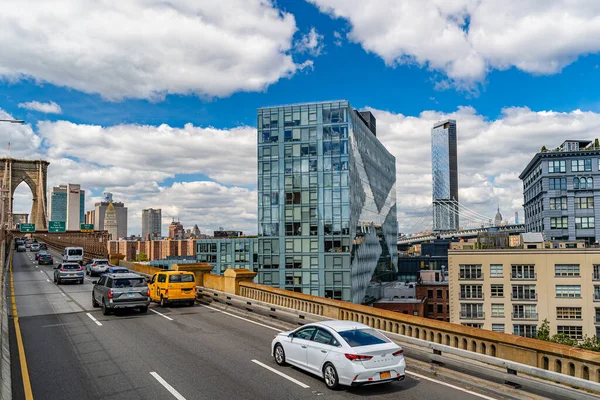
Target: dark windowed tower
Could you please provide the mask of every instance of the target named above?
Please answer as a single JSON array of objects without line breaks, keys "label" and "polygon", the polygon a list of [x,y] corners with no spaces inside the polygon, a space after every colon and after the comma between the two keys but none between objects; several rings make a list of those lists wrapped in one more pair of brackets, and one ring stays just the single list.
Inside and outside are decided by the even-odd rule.
[{"label": "dark windowed tower", "polygon": [[432,158],[433,204],[433,228],[435,232],[452,231],[459,229],[458,189],[457,146],[456,120],[446,120],[437,123],[433,126],[431,134]]}]

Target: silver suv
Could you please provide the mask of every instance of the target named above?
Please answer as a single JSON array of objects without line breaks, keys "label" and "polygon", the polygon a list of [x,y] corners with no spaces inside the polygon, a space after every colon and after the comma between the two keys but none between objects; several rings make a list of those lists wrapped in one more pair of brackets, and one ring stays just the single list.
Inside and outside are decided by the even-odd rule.
[{"label": "silver suv", "polygon": [[137,308],[143,313],[147,312],[150,301],[150,294],[145,277],[132,273],[120,273],[118,274],[105,274],[97,281],[93,282],[92,301],[93,307],[102,307],[103,314],[107,315],[112,311],[116,309],[133,308]]},{"label": "silver suv", "polygon": [[108,259],[93,259],[92,262],[86,265],[86,273],[88,276],[99,275],[103,273],[111,266]]}]

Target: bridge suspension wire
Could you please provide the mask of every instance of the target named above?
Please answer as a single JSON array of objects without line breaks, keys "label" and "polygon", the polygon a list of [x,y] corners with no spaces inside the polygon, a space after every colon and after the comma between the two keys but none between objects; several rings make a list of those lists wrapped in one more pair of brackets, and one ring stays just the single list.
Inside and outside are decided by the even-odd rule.
[{"label": "bridge suspension wire", "polygon": [[430,204],[425,211],[420,219],[411,226],[407,231],[408,232],[414,232],[414,228],[417,227],[423,226],[424,221],[426,217],[432,216],[432,208],[433,204]]},{"label": "bridge suspension wire", "polygon": [[462,204],[457,202],[457,203],[459,206],[460,207],[466,211],[478,216],[483,219],[488,223],[491,218],[490,218],[473,210]]}]

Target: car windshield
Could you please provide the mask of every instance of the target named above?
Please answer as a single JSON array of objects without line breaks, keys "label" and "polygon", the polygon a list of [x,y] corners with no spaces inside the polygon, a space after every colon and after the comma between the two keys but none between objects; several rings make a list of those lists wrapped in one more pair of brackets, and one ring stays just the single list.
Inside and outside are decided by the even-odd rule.
[{"label": "car windshield", "polygon": [[386,343],[390,343],[389,339],[388,339],[380,333],[373,329],[355,329],[351,330],[343,331],[337,333],[352,347],[356,347],[373,345]]},{"label": "car windshield", "polygon": [[142,278],[130,278],[126,279],[120,278],[119,279],[115,279],[113,282],[113,287],[116,288],[120,288],[141,287],[146,286],[145,280]]},{"label": "car windshield", "polygon": [[71,256],[82,255],[83,253],[81,249],[71,249],[69,250],[68,251],[68,255]]},{"label": "car windshield", "polygon": [[169,278],[169,282],[173,283],[178,282],[176,283],[183,282],[194,282],[194,275],[190,274],[181,274],[179,275],[171,275]]},{"label": "car windshield", "polygon": [[128,269],[118,268],[120,269],[114,268],[116,269],[110,269],[110,272],[113,273],[129,273],[129,271]]},{"label": "car windshield", "polygon": [[75,270],[80,269],[80,266],[76,264],[63,264],[62,267],[63,270]]}]

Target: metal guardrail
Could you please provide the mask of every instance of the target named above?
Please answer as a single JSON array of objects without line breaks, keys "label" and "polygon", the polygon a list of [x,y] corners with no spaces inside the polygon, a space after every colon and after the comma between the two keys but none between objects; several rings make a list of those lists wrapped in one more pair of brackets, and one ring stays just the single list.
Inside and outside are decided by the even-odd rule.
[{"label": "metal guardrail", "polygon": [[[380,330],[386,335],[402,344],[406,343],[424,349],[432,350],[431,359],[439,363],[451,363],[456,361],[444,357],[444,354],[453,355],[461,359],[489,365],[489,368],[499,367],[505,370],[501,375],[508,384],[517,381],[528,380],[523,377],[517,377],[517,372],[542,379],[594,392],[600,394],[600,383],[595,382],[507,360],[454,347],[428,341],[387,331]],[[197,297],[199,301],[215,302],[265,316],[277,320],[298,325],[331,319],[319,315],[271,304],[224,292],[197,286]],[[596,395],[587,394],[568,387],[554,386],[551,390],[563,396],[574,398],[596,398]],[[498,374],[499,370],[493,369],[490,374]],[[481,368],[481,365],[473,365],[472,368]],[[547,385],[554,385],[549,381]]]}]

